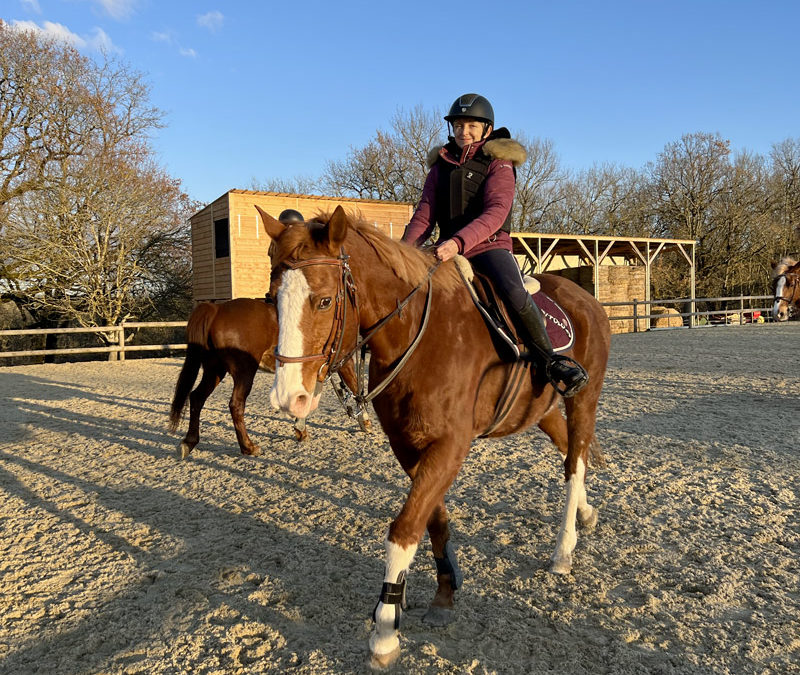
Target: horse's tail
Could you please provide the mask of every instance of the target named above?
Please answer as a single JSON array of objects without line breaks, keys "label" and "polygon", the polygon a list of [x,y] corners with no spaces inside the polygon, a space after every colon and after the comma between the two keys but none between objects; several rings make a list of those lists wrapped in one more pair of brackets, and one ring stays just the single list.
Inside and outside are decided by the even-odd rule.
[{"label": "horse's tail", "polygon": [[169,421],[169,431],[174,432],[180,423],[184,407],[196,380],[203,358],[203,354],[208,350],[208,336],[211,324],[218,311],[218,306],[212,303],[202,303],[195,308],[189,318],[186,330],[187,349],[185,359],[177,381],[171,407]]}]

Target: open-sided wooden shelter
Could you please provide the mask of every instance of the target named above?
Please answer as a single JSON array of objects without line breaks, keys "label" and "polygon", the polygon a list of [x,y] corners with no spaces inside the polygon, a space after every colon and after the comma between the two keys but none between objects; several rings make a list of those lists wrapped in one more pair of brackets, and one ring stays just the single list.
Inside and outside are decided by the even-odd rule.
[{"label": "open-sided wooden shelter", "polygon": [[[695,294],[695,240],[688,240],[543,233],[517,232],[512,234],[514,250],[523,272],[560,274],[579,284],[602,303],[629,303],[634,300],[651,301],[651,266],[662,253],[674,252],[688,264],[687,291],[692,299]],[[634,331],[634,319],[616,319],[611,322],[612,332],[618,333]],[[605,307],[610,317],[630,316],[632,309],[630,304]],[[649,319],[639,319],[637,330],[647,330],[650,326]],[[650,307],[646,304],[643,314],[650,314]]]},{"label": "open-sided wooden shelter", "polygon": [[193,300],[198,301],[222,301],[242,297],[263,298],[268,286],[269,270],[268,248],[270,241],[264,231],[255,207],[257,205],[276,218],[286,208],[299,210],[308,221],[318,213],[331,211],[340,204],[346,211],[371,223],[394,238],[400,238],[413,212],[413,205],[409,203],[290,194],[232,189],[191,217],[193,272]]}]

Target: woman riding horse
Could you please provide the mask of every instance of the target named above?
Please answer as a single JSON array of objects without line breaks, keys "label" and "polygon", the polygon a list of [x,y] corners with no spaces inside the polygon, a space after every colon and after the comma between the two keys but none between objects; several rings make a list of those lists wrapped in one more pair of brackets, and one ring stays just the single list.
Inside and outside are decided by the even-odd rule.
[{"label": "woman riding horse", "polygon": [[555,354],[544,325],[540,311],[525,288],[513,251],[510,234],[511,210],[515,189],[515,167],[523,164],[527,156],[524,147],[512,139],[507,128],[494,129],[494,112],[489,100],[477,94],[464,94],[455,101],[444,118],[452,132],[446,145],[435,149],[428,161],[431,167],[425,182],[420,202],[403,236],[403,240],[418,245],[428,239],[436,223],[441,231],[434,253],[439,260],[447,261],[459,253],[468,259],[475,270],[491,279],[514,318],[529,357],[537,361],[541,371],[555,386],[563,382],[562,396],[575,396],[589,379],[586,371],[571,359]]}]

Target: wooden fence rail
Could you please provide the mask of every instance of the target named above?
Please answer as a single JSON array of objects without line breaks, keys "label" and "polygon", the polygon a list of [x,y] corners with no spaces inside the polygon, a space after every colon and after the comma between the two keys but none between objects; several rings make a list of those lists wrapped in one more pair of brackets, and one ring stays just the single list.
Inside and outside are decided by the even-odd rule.
[{"label": "wooden fence rail", "polygon": [[110,345],[102,347],[83,347],[4,351],[0,351],[0,358],[58,355],[65,354],[77,354],[108,353],[114,359],[124,360],[126,352],[178,350],[186,349],[186,343],[164,344],[126,344],[126,331],[131,329],[138,330],[142,328],[163,328],[186,327],[187,321],[169,321],[167,322],[124,322],[117,326],[112,326],[77,328],[29,329],[13,330],[0,330],[0,336],[30,336],[55,335],[77,333],[103,335]]},{"label": "wooden fence rail", "polygon": [[[674,313],[670,316],[689,317],[689,327],[701,325],[701,317],[714,317],[718,323],[754,323],[758,317],[771,322],[771,305],[752,307],[753,302],[773,299],[771,295],[755,296],[734,296],[715,298],[681,298],[661,300],[638,300],[600,303],[605,307],[631,306],[631,314],[609,316],[610,321],[633,320],[633,331],[640,331],[639,322],[644,320],[649,330],[649,319],[663,318],[663,314],[651,313],[652,306],[677,305],[683,306],[690,305],[693,311]],[[109,354],[109,359],[124,360],[126,353],[184,350],[186,343],[130,344],[125,332],[130,330],[186,327],[186,321],[169,321],[165,322],[124,322],[117,326],[109,326],[85,328],[68,328],[0,330],[0,336],[39,336],[51,334],[63,334],[78,333],[103,335],[109,345],[100,347],[78,347],[0,351],[0,359],[16,357],[36,357],[71,354]],[[736,307],[718,310],[696,311],[697,303],[735,303]],[[650,311],[642,312],[643,307]]]}]

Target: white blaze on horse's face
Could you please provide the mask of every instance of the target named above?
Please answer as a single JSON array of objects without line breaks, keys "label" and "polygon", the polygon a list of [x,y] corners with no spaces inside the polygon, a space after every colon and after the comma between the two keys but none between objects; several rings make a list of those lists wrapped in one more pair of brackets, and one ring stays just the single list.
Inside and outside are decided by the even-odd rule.
[{"label": "white blaze on horse's face", "polygon": [[789,318],[788,314],[789,308],[788,303],[784,303],[786,308],[781,312],[780,307],[783,301],[781,300],[786,284],[786,276],[780,276],[777,281],[775,293],[775,300],[773,308],[773,318],[777,321],[785,321]]},{"label": "white blaze on horse's face", "polygon": [[[304,338],[302,330],[304,312],[309,305],[310,289],[302,270],[287,270],[283,273],[277,299],[279,330],[277,350],[279,355],[290,357],[299,357],[309,354],[305,351]],[[296,417],[305,418],[317,407],[320,396],[308,391],[303,382],[303,373],[304,363],[283,363],[277,362],[275,378],[270,395],[270,400],[273,406]]]}]

